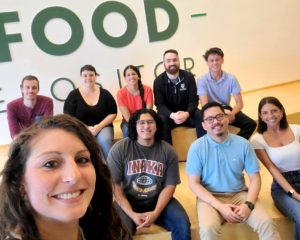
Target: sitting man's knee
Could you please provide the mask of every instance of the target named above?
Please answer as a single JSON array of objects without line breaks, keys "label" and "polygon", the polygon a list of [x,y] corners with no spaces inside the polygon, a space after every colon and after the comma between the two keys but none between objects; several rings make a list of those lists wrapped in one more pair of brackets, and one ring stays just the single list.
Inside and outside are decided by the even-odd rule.
[{"label": "sitting man's knee", "polygon": [[208,221],[204,222],[206,223],[201,223],[200,225],[200,229],[199,231],[201,239],[210,239],[213,237],[211,236],[216,236],[221,234],[221,226],[215,223],[216,222]]}]

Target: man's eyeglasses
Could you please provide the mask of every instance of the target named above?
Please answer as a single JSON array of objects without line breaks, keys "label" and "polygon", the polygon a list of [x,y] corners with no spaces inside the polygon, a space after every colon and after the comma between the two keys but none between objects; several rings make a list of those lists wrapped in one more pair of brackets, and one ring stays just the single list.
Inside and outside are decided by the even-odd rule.
[{"label": "man's eyeglasses", "polygon": [[207,119],[202,120],[204,121],[202,122],[207,121],[207,123],[212,124],[214,122],[214,118],[215,119],[219,121],[223,120],[223,119],[226,114],[225,114],[221,113],[223,114],[218,114],[214,117],[211,116],[206,118]]},{"label": "man's eyeglasses", "polygon": [[153,120],[139,120],[141,121],[137,121],[137,125],[140,126],[145,126],[146,123],[150,126],[154,124],[156,122]]}]

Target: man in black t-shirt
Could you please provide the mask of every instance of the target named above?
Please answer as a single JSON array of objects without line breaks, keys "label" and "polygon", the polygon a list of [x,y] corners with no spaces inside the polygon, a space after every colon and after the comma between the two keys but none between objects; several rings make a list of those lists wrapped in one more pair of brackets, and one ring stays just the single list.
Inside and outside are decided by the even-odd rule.
[{"label": "man in black t-shirt", "polygon": [[128,127],[128,138],[121,140],[114,145],[109,153],[107,161],[113,177],[115,185],[115,207],[120,213],[122,219],[131,232],[139,231],[149,229],[152,223],[162,226],[172,232],[172,239],[185,240],[191,239],[190,226],[189,219],[184,209],[178,201],[173,196],[176,186],[180,182],[178,161],[178,157],[173,147],[160,139],[163,137],[163,123],[161,119],[155,111],[148,109],[140,109],[130,116]]},{"label": "man in black t-shirt", "polygon": [[154,101],[159,115],[163,119],[165,126],[164,140],[172,145],[171,130],[179,126],[188,126],[196,128],[197,138],[199,138],[206,134],[202,126],[202,114],[198,107],[198,102],[197,89],[195,79],[192,73],[180,69],[180,64],[177,50],[170,49],[170,50],[165,51],[163,58],[164,67],[166,71],[159,75],[154,82],[153,89],[155,101]]}]

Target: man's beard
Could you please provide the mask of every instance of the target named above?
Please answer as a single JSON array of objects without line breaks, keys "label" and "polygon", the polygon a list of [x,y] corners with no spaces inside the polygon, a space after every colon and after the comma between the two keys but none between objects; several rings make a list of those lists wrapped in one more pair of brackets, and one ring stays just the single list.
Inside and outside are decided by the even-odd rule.
[{"label": "man's beard", "polygon": [[[213,125],[213,129],[214,128],[218,126],[222,127],[223,125],[219,123],[215,123],[217,124]],[[224,132],[221,132],[217,133],[217,136],[219,137],[223,136]]]},{"label": "man's beard", "polygon": [[224,133],[222,132],[220,133],[218,133],[217,136],[219,137],[223,136]]},{"label": "man's beard", "polygon": [[[168,68],[165,67],[166,72],[173,75],[174,74],[178,73],[179,69],[179,65],[178,67],[175,65],[170,65],[172,66],[168,66],[170,67]],[[171,70],[171,67],[175,67],[173,68]]]}]

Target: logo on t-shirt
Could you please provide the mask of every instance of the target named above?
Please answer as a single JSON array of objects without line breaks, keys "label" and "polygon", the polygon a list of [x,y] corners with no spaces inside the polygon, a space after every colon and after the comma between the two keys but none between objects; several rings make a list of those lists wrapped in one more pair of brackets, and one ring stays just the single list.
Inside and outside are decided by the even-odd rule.
[{"label": "logo on t-shirt", "polygon": [[180,86],[180,88],[181,86],[180,91],[182,91],[186,90],[185,85],[183,82]]},{"label": "logo on t-shirt", "polygon": [[157,188],[157,184],[154,185],[150,187],[145,188],[145,189],[138,187],[134,181],[132,181],[132,183],[134,190],[135,190],[140,193],[147,193],[153,191]]},{"label": "logo on t-shirt", "polygon": [[150,160],[142,159],[137,159],[139,160],[135,160],[128,162],[127,175],[132,175],[136,174],[145,173],[161,177],[163,177],[163,165],[162,163]]},{"label": "logo on t-shirt", "polygon": [[145,175],[142,176],[137,179],[137,183],[141,185],[151,185],[153,182],[153,180],[149,177]]}]

